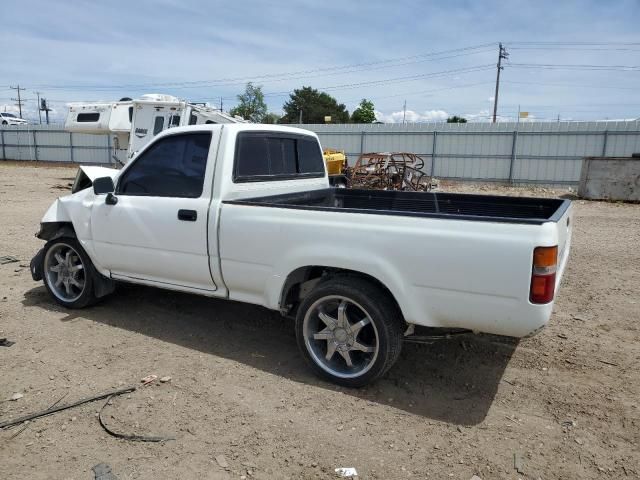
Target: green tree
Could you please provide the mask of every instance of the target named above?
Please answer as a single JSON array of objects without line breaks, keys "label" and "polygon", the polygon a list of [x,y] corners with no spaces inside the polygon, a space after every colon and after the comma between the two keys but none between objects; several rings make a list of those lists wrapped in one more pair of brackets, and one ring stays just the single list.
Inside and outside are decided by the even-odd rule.
[{"label": "green tree", "polygon": [[256,123],[261,123],[267,112],[267,107],[264,101],[264,96],[261,86],[254,86],[251,81],[246,85],[244,93],[237,96],[239,103],[237,106],[230,110],[230,115],[237,115],[246,120]]},{"label": "green tree", "polygon": [[262,123],[267,124],[275,124],[279,123],[281,117],[278,114],[271,112],[267,113],[266,113],[262,120]]},{"label": "green tree", "polygon": [[351,116],[351,123],[372,123],[376,121],[373,102],[363,98],[358,107],[353,112]]},{"label": "green tree", "polygon": [[325,123],[325,116],[331,116],[331,123],[349,123],[349,114],[344,104],[338,104],[337,100],[328,94],[309,87],[304,87],[301,89],[297,89],[290,95],[290,99],[282,106],[285,114],[280,120],[280,123],[298,123],[301,117],[303,123],[307,124],[316,123]]},{"label": "green tree", "polygon": [[467,123],[467,119],[456,115],[452,116],[447,118],[447,123]]}]

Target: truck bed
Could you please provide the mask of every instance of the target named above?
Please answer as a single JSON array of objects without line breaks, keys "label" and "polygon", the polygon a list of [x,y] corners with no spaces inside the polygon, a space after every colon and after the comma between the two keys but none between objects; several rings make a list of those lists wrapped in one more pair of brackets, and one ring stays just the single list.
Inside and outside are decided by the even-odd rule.
[{"label": "truck bed", "polygon": [[425,192],[386,191],[332,188],[304,192],[227,201],[223,202],[230,204],[311,210],[338,211],[357,213],[406,216],[513,223],[540,224],[547,222],[558,222],[571,203],[569,200],[550,198],[513,197],[504,196]]}]

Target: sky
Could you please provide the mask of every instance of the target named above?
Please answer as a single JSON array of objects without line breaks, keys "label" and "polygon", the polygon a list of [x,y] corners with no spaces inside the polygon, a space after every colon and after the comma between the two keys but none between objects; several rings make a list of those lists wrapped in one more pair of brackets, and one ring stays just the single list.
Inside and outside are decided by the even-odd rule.
[{"label": "sky", "polygon": [[23,117],[37,119],[36,92],[48,99],[55,120],[63,119],[68,101],[113,100],[150,93],[167,93],[190,101],[207,102],[230,110],[248,80],[262,87],[269,110],[279,114],[292,89],[308,86],[328,92],[353,112],[362,98],[373,100],[378,120],[388,123],[442,121],[452,114],[466,117],[469,121],[490,121],[493,105],[499,42],[503,43],[509,56],[501,73],[497,120],[514,121],[520,111],[530,112],[528,120],[571,120],[630,119],[640,117],[640,2],[636,0],[534,1],[484,1],[270,0],[200,1],[190,0],[124,1],[0,1],[0,45],[0,111],[17,111],[14,86],[24,87]]}]

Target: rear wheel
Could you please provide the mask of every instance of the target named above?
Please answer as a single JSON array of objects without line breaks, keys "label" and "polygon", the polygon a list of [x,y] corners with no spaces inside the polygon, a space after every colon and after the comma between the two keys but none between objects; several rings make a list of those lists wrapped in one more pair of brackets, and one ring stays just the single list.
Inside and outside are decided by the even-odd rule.
[{"label": "rear wheel", "polygon": [[90,259],[76,240],[71,238],[61,238],[49,241],[45,247],[43,261],[43,281],[51,296],[60,304],[68,308],[82,308],[96,301],[93,283],[94,270]]},{"label": "rear wheel", "polygon": [[402,344],[403,326],[400,313],[388,293],[373,283],[361,278],[350,276],[342,276],[321,283],[304,299],[298,311],[296,322],[297,341],[303,356],[318,375],[340,385],[351,387],[361,387],[375,380],[388,371],[398,358]]}]

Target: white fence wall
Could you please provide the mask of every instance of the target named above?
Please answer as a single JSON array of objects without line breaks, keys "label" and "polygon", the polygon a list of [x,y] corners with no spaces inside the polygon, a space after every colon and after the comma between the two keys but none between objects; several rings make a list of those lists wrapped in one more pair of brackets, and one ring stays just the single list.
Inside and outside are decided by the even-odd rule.
[{"label": "white fence wall", "polygon": [[317,133],[324,147],[345,150],[352,163],[361,152],[408,151],[426,156],[426,169],[436,177],[465,180],[508,181],[517,183],[578,184],[583,156],[627,156],[640,151],[640,121],[607,122],[513,123],[424,124],[346,125],[299,125]]},{"label": "white fence wall", "polygon": [[[406,151],[424,155],[426,159],[425,169],[436,177],[465,180],[504,181],[517,183],[578,184],[583,156],[629,157],[632,153],[640,152],[640,121],[624,122],[496,123],[442,124],[391,124],[297,125],[317,133],[320,137],[323,147],[345,150],[352,164],[360,153]],[[108,135],[72,134],[63,130],[61,126],[0,127],[3,160],[37,160],[83,163],[114,164],[113,149]]]},{"label": "white fence wall", "polygon": [[115,152],[112,148],[109,135],[95,135],[66,132],[61,125],[41,126],[30,125],[26,127],[19,127],[5,126],[0,128],[1,160],[33,160],[57,162],[68,162],[86,164],[115,164],[113,157]]}]

